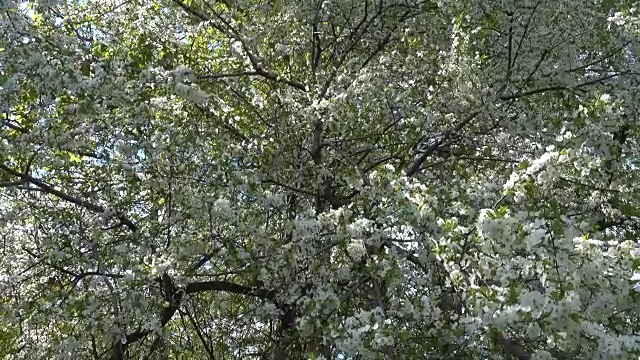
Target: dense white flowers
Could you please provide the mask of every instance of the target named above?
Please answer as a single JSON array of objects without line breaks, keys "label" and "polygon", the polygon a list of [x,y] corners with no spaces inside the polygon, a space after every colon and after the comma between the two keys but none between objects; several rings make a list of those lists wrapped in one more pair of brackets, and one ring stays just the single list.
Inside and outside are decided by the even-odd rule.
[{"label": "dense white flowers", "polygon": [[413,0],[313,2],[285,0],[276,4],[244,1],[206,6],[125,1],[41,2],[27,5],[11,0],[0,2],[0,289],[0,358],[113,358],[155,356],[174,358],[322,357],[332,353],[345,358],[631,358],[639,354],[640,247],[636,244],[640,207],[638,132],[634,123],[639,101],[638,12],[629,2],[521,1],[422,2]]},{"label": "dense white flowers", "polygon": [[199,104],[205,104],[207,101],[209,96],[203,91],[196,86],[191,85],[187,85],[178,81],[175,85],[175,94],[185,99],[193,102]]}]

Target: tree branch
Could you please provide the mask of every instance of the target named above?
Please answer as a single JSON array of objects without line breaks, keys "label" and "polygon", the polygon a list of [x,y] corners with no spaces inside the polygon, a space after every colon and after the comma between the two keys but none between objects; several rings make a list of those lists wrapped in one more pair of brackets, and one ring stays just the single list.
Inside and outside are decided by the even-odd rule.
[{"label": "tree branch", "polygon": [[221,74],[209,74],[197,75],[198,80],[199,79],[218,79],[234,77],[250,76],[254,76],[261,75],[259,72],[253,71],[244,71],[242,72],[231,73]]},{"label": "tree branch", "polygon": [[[81,199],[74,197],[56,189],[52,186],[45,183],[44,182],[25,173],[21,173],[7,166],[3,163],[0,163],[0,169],[10,174],[20,178],[22,181],[31,183],[41,189],[45,193],[49,194],[97,213],[104,213],[106,209],[103,207]],[[136,225],[122,214],[115,214],[114,218],[116,218],[133,232],[137,232],[138,229]]]},{"label": "tree branch", "polygon": [[426,150],[406,171],[406,176],[409,177],[413,176],[414,174],[418,172],[421,166],[426,160],[426,159],[436,151],[444,141],[448,140],[451,136],[458,132],[472,120],[480,114],[480,111],[475,111],[462,120],[457,126],[446,131],[441,138],[436,141],[429,146]]},{"label": "tree branch", "polygon": [[518,359],[519,360],[531,360],[531,354],[521,345],[515,341],[501,336],[498,338],[498,342],[502,348],[505,353]]},{"label": "tree branch", "polygon": [[499,99],[504,100],[514,100],[523,97],[527,96],[541,93],[549,91],[557,91],[577,89],[604,81],[621,75],[621,73],[614,73],[591,80],[580,83],[573,86],[557,85],[539,88],[537,89],[521,92],[511,95],[504,95],[499,97]]},{"label": "tree branch", "polygon": [[193,282],[186,285],[185,292],[189,294],[210,291],[220,291],[243,295],[254,296],[262,299],[275,300],[275,293],[272,291],[263,289],[259,289],[233,283],[224,281],[204,281],[202,282]]},{"label": "tree branch", "polygon": [[265,69],[261,64],[256,55],[251,52],[247,43],[231,26],[228,22],[218,15],[216,16],[220,22],[230,30],[227,31],[220,26],[215,24],[212,18],[191,7],[180,0],[172,0],[188,13],[198,18],[203,21],[207,21],[213,27],[227,36],[237,41],[241,44],[255,71],[251,74],[261,76],[269,80],[276,82],[282,82],[298,90],[305,92],[308,90],[305,85],[299,82],[285,78]]}]

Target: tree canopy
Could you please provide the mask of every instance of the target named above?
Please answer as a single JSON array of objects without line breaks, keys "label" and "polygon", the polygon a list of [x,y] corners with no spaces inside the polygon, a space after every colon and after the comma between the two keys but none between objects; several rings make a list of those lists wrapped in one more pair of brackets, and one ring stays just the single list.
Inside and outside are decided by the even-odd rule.
[{"label": "tree canopy", "polygon": [[640,135],[640,18],[633,0],[3,0],[0,9],[0,359],[562,359],[629,359],[640,356]]}]

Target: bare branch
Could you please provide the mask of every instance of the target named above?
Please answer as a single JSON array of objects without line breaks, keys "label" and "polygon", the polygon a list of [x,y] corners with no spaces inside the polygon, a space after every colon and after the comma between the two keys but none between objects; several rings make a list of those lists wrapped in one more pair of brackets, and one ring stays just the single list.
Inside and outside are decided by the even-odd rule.
[{"label": "bare branch", "polygon": [[[56,189],[52,186],[47,184],[42,181],[24,173],[21,173],[9,167],[3,163],[0,163],[0,169],[4,171],[36,186],[41,189],[42,192],[49,194],[97,213],[104,213],[106,209],[99,205],[74,197]],[[136,225],[122,214],[116,214],[115,217],[123,224],[129,228],[133,232],[137,232],[138,229]]]},{"label": "bare branch", "polygon": [[275,300],[275,292],[268,290],[255,288],[224,281],[204,281],[202,282],[196,282],[188,283],[185,288],[185,292],[188,294],[211,291],[219,291],[237,294],[257,297],[262,299]]},{"label": "bare branch", "polygon": [[261,75],[261,74],[255,71],[246,71],[242,72],[231,73],[221,74],[209,74],[197,75],[198,80],[199,79],[218,79],[234,77],[253,76]]},{"label": "bare branch", "polygon": [[10,187],[23,185],[27,183],[28,182],[24,179],[22,179],[20,180],[14,181],[0,182],[0,187]]},{"label": "bare branch", "polygon": [[459,131],[471,121],[480,114],[480,111],[475,111],[462,120],[457,126],[446,131],[441,138],[432,143],[422,154],[406,171],[406,176],[410,177],[417,173],[422,165],[430,155],[434,153],[440,146],[441,144]]},{"label": "bare branch", "polygon": [[614,73],[581,83],[571,86],[559,85],[544,87],[528,91],[522,92],[517,93],[512,95],[505,95],[498,97],[502,100],[512,100],[527,96],[546,92],[551,91],[555,91],[570,90],[579,89],[586,86],[595,84],[621,75],[621,73]]}]

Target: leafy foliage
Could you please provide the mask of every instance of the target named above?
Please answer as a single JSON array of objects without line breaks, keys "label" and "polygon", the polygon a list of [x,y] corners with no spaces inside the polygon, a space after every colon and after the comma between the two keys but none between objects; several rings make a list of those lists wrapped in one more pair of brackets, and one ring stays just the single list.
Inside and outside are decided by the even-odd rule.
[{"label": "leafy foliage", "polygon": [[0,5],[0,232],[2,239],[0,265],[0,355],[6,359],[305,358],[515,359],[632,358],[640,355],[639,244],[640,198],[638,106],[640,102],[640,21],[633,1],[357,0],[82,0],[1,1]]}]

